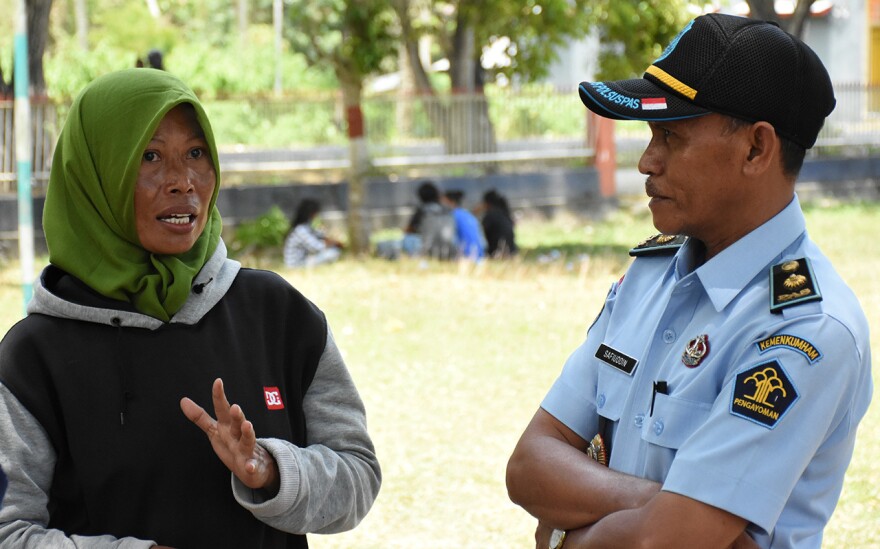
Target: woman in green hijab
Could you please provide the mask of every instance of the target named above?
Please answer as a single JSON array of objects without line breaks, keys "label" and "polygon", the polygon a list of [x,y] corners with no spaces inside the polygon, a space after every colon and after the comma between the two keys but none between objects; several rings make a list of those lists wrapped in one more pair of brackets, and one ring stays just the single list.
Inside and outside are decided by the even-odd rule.
[{"label": "woman in green hijab", "polygon": [[[306,547],[307,532],[331,533],[353,528],[372,507],[382,476],[367,429],[364,407],[322,312],[277,274],[244,268],[227,257],[216,203],[220,182],[218,154],[208,117],[194,93],[172,74],[152,69],[131,69],[104,75],[87,86],[72,105],[56,148],[43,217],[50,262],[39,278],[27,315],[0,343],[0,463],[8,470],[9,488],[0,516],[0,546],[13,539],[19,548],[75,544],[85,547]],[[211,401],[213,415],[195,403]]]}]

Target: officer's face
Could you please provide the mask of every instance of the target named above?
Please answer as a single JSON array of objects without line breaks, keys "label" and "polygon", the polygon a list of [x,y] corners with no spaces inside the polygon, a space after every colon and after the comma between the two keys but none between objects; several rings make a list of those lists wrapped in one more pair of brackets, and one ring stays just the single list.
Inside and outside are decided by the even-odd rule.
[{"label": "officer's face", "polygon": [[748,232],[754,223],[749,204],[756,200],[742,175],[743,158],[749,154],[748,140],[743,137],[744,129],[731,130],[728,118],[714,113],[701,117],[678,121],[649,123],[653,137],[639,161],[639,171],[648,176],[645,184],[655,227],[664,234],[683,234],[703,241],[709,251],[722,249]]}]

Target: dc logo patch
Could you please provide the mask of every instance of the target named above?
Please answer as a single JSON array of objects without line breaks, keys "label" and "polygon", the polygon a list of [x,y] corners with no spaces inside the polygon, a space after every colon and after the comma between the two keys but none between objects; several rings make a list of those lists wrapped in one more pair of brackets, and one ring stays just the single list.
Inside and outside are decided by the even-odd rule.
[{"label": "dc logo patch", "polygon": [[275,410],[284,409],[284,405],[281,397],[280,390],[276,387],[264,387],[264,395],[267,407],[270,410]]},{"label": "dc logo patch", "polygon": [[772,429],[799,397],[797,391],[779,362],[772,360],[747,369],[736,376],[730,411],[731,413]]}]

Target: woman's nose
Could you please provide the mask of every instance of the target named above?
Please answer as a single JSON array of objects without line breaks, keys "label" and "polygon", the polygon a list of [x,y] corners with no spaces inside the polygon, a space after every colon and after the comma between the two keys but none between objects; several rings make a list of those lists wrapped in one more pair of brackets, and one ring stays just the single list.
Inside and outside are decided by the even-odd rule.
[{"label": "woman's nose", "polygon": [[192,181],[192,175],[191,171],[186,165],[185,161],[180,160],[170,161],[167,167],[165,177],[168,191],[174,193],[188,193],[194,191],[194,185]]}]

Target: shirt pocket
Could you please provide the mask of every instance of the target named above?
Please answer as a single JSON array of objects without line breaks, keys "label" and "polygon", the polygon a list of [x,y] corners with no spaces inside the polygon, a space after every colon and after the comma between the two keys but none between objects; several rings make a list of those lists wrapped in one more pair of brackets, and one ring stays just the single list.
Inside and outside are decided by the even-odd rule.
[{"label": "shirt pocket", "polygon": [[615,422],[620,420],[632,385],[632,377],[607,365],[603,364],[599,366],[596,400],[597,411],[600,416]]},{"label": "shirt pocket", "polygon": [[699,427],[705,423],[711,410],[711,404],[677,398],[673,396],[657,393],[654,397],[653,412],[646,420],[642,430],[642,439],[647,443],[674,450],[679,449],[685,442]]}]

